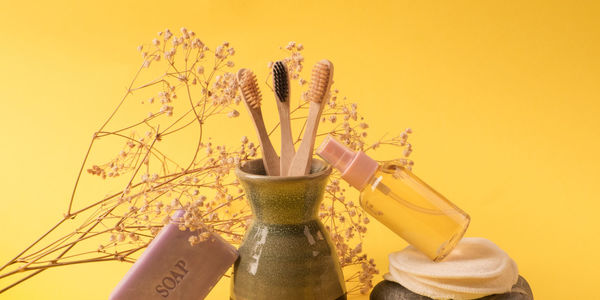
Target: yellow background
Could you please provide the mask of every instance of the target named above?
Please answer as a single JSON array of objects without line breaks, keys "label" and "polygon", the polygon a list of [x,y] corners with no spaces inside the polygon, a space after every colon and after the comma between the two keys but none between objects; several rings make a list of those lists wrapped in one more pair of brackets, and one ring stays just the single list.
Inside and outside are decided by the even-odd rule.
[{"label": "yellow background", "polygon": [[[0,261],[6,261],[57,221],[64,211],[81,160],[93,133],[117,103],[141,61],[136,47],[167,27],[177,31],[183,25],[197,32],[200,38],[213,47],[226,39],[238,50],[235,59],[238,66],[248,66],[266,74],[266,64],[279,47],[292,40],[304,43],[307,68],[324,56],[336,64],[336,86],[358,104],[375,135],[399,133],[405,126],[413,127],[415,173],[473,216],[467,236],[482,236],[494,241],[515,259],[523,276],[529,281],[537,299],[589,299],[597,297],[600,243],[600,200],[597,195],[600,143],[600,7],[596,1],[399,1],[276,1],[272,2],[226,1],[0,1],[0,166],[1,205],[0,210]],[[105,299],[129,266],[124,263],[99,263],[49,271],[2,295],[0,299]],[[387,253],[404,248],[406,243],[378,224],[372,224],[364,249],[373,256],[384,273],[387,268]],[[222,280],[207,299],[225,299],[228,295],[228,280]]]}]

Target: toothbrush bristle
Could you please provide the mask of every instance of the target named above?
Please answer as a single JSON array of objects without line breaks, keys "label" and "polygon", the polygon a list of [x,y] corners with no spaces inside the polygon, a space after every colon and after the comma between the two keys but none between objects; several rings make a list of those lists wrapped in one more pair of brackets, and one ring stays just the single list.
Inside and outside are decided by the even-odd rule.
[{"label": "toothbrush bristle", "polygon": [[245,70],[242,74],[240,85],[241,90],[243,94],[243,97],[251,108],[256,108],[260,107],[262,97],[260,92],[255,74],[249,70]]},{"label": "toothbrush bristle", "polygon": [[283,62],[277,61],[273,67],[273,74],[274,86],[275,92],[279,101],[283,102],[287,101],[289,93],[289,88],[288,75],[287,70]]},{"label": "toothbrush bristle", "polygon": [[330,79],[332,64],[328,61],[324,60],[319,62],[313,67],[311,79],[311,84],[308,95],[308,100],[314,102],[318,103],[322,102],[326,95]]}]

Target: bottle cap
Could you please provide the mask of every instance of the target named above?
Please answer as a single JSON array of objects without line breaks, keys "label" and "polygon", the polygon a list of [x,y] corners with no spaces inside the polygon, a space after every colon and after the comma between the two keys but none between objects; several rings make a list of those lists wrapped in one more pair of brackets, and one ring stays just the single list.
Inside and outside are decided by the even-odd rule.
[{"label": "bottle cap", "polygon": [[342,178],[355,188],[362,190],[367,184],[380,165],[374,160],[361,151],[355,152],[338,141],[331,136],[329,134],[318,148],[316,152],[318,155],[342,173]]}]

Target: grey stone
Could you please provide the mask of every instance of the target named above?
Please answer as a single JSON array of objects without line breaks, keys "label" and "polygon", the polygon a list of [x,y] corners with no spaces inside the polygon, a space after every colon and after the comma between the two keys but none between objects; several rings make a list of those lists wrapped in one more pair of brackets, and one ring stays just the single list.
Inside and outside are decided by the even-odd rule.
[{"label": "grey stone", "polygon": [[[375,286],[370,295],[370,300],[429,300],[431,298],[414,293],[401,285],[395,282],[384,280]],[[512,288],[511,292],[507,293],[490,295],[479,299],[484,300],[533,300],[533,293],[527,281],[520,275],[517,283]]]}]

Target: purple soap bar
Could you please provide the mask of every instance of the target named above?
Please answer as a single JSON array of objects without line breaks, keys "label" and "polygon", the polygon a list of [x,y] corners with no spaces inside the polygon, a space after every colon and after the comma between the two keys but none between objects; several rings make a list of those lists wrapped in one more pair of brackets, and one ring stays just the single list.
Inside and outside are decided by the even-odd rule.
[{"label": "purple soap bar", "polygon": [[[237,250],[215,233],[208,240],[192,246],[187,239],[194,233],[187,231],[180,231],[177,224],[171,223],[163,228],[113,291],[109,300],[135,300],[140,299],[147,300],[160,299],[197,300],[204,299],[209,292],[234,262],[238,256]],[[183,215],[184,211],[180,210],[172,217],[176,220]]]}]

